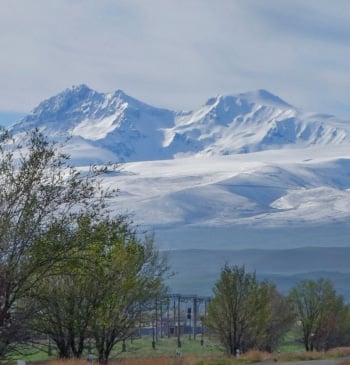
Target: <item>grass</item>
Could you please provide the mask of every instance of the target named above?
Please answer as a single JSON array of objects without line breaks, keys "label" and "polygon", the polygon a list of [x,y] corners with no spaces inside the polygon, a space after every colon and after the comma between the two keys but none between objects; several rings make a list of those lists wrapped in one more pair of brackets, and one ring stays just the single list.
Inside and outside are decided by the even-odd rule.
[{"label": "grass", "polygon": [[[266,361],[279,363],[282,362],[295,361],[316,360],[330,358],[341,358],[350,354],[350,348],[338,348],[327,352],[309,352],[284,354],[279,355],[256,351],[250,351],[238,358],[219,356],[204,356],[184,355],[180,357],[172,356],[151,356],[122,358],[117,360],[111,360],[108,365],[243,365]],[[86,360],[70,359],[71,360],[61,361],[57,360],[48,362],[48,365],[87,365]],[[337,365],[350,365],[350,361],[346,360],[340,361]],[[97,365],[97,363],[92,364]]]},{"label": "grass", "polygon": [[324,352],[310,351],[308,352],[304,351],[300,352],[284,353],[280,354],[277,359],[282,362],[295,361],[319,360],[324,359],[331,359],[342,358],[350,355],[350,347],[341,347],[335,348]]},{"label": "grass", "polygon": [[[192,356],[178,358],[174,357],[166,357],[163,356],[159,357],[137,358],[130,358],[118,360],[111,360],[108,365],[195,365],[200,364],[199,362],[200,360],[196,357],[190,357]],[[86,360],[77,360],[71,359],[73,360],[68,360],[63,362],[58,360],[49,362],[49,365],[87,365]],[[94,363],[94,365],[98,363]]]},{"label": "grass", "polygon": [[31,362],[35,363],[48,361],[48,360],[56,358],[54,354],[53,356],[48,356],[48,347],[45,345],[36,345],[34,346],[25,346],[22,348],[17,352],[11,356],[8,356],[8,359],[11,363],[11,361],[15,362],[17,360],[24,360],[27,362]]},{"label": "grass", "polygon": [[[120,357],[125,358],[138,356],[140,353],[144,357],[149,356],[153,357],[160,356],[175,356],[177,349],[177,339],[173,337],[171,338],[160,338],[155,345],[155,349],[152,348],[152,338],[143,337],[143,338],[126,342],[126,352],[121,352],[121,343],[117,348],[116,354]],[[206,356],[220,356],[223,352],[223,348],[214,340],[206,338],[203,343],[203,347],[201,344],[200,339],[190,339],[184,336],[181,339],[181,346],[180,351],[181,355]]]},{"label": "grass", "polygon": [[[206,338],[202,347],[200,339],[193,340],[184,336],[180,339],[182,343],[180,356],[176,356],[177,342],[177,338],[159,338],[154,349],[152,347],[152,337],[145,337],[138,339],[130,340],[126,342],[126,352],[122,352],[122,344],[117,345],[115,351],[111,357],[110,365],[244,365],[253,363],[266,361],[279,363],[281,362],[313,360],[331,358],[337,358],[341,359],[350,355],[350,348],[338,348],[325,352],[305,352],[299,346],[299,351],[283,351],[273,354],[257,351],[249,351],[238,358],[224,356],[223,348],[218,345],[213,339]],[[86,355],[81,359],[58,360],[50,359],[47,354],[47,346],[40,349],[26,348],[22,350],[22,356],[17,356],[12,358],[13,363],[18,359],[24,360],[29,364],[68,365],[87,365]],[[350,361],[346,362],[345,360],[338,365],[350,365]],[[96,359],[92,365],[97,365]]]},{"label": "grass", "polygon": [[[177,337],[166,338],[168,337],[159,338],[156,342],[154,350],[152,347],[152,337],[145,336],[141,338],[126,341],[126,352],[122,352],[122,343],[116,345],[111,357],[118,360],[119,365],[121,358],[125,364],[137,364],[140,360],[135,360],[142,358],[143,363],[147,359],[151,365],[157,359],[161,358],[164,364],[165,359],[172,359],[176,358],[177,346]],[[185,335],[181,337],[180,360],[176,360],[178,364],[192,364],[195,358],[220,357],[223,353],[223,348],[217,344],[217,342],[206,337],[201,346],[200,338],[194,340]],[[47,345],[40,348],[36,348],[30,347],[21,349],[21,354],[13,355],[9,360],[14,362],[17,360],[24,360],[28,363],[47,362],[57,357],[55,353],[49,358],[47,352]],[[84,354],[82,362],[86,365],[86,358],[87,354]],[[71,360],[76,364],[79,360]],[[193,357],[193,361],[187,359]],[[96,359],[98,354],[94,353]],[[68,361],[65,365],[70,365]],[[58,362],[62,364],[59,360]]]}]

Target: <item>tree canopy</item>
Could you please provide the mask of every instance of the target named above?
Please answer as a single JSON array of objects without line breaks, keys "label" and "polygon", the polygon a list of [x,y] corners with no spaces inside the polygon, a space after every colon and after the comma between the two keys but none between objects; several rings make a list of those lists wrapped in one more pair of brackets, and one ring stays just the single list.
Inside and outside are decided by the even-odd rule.
[{"label": "tree canopy", "polygon": [[341,345],[349,341],[349,308],[344,302],[342,296],[337,294],[333,284],[330,280],[321,278],[317,280],[308,280],[302,281],[292,288],[289,295],[289,299],[294,311],[296,320],[300,324],[301,334],[301,339],[306,351],[319,350],[327,350],[332,347]]},{"label": "tree canopy", "polygon": [[23,141],[13,140],[4,129],[0,137],[0,180],[2,187],[0,191],[0,358],[4,358],[32,336],[33,330],[46,335],[52,339],[62,357],[81,356],[86,338],[94,339],[102,361],[107,362],[110,351],[119,339],[127,337],[133,324],[134,308],[163,290],[163,276],[167,269],[167,265],[158,252],[151,237],[140,238],[127,217],[122,215],[110,216],[106,200],[112,192],[103,190],[93,172],[83,174],[69,165],[69,157],[59,152],[59,146],[48,141],[38,130],[31,131]]},{"label": "tree canopy", "polygon": [[230,266],[226,264],[222,271],[219,279],[216,283],[213,290],[214,295],[209,305],[208,310],[207,324],[211,331],[216,334],[229,354],[234,355],[238,352],[243,352],[249,349],[254,348],[262,350],[270,350],[276,347],[281,336],[287,329],[291,319],[282,297],[271,283],[258,281],[254,272],[250,273],[246,272],[244,266]]}]

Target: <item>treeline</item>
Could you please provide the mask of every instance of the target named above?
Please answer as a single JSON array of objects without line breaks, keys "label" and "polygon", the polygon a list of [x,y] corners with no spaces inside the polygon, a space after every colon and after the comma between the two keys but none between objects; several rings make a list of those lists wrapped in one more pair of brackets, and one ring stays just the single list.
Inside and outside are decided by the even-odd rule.
[{"label": "treeline", "polygon": [[[117,195],[117,191],[104,189],[96,175],[105,172],[104,168],[80,172],[68,165],[69,157],[59,152],[59,147],[49,141],[38,131],[30,132],[22,145],[12,139],[4,129],[0,138],[0,361],[21,350],[35,339],[49,339],[60,358],[82,357],[86,348],[96,351],[100,363],[107,363],[116,344],[129,338],[140,324],[140,312],[151,315],[158,299],[166,297],[165,278],[169,273],[167,261],[155,247],[153,237],[138,235],[131,221],[124,215],[112,216],[108,209],[107,200]],[[214,294],[201,320],[220,340],[230,355],[253,348],[269,351],[276,349],[284,335],[296,324],[306,350],[322,350],[349,343],[350,324],[349,307],[335,291],[331,282],[323,280],[302,282],[292,289],[288,297],[281,296],[273,283],[257,280],[255,273],[246,273],[244,267],[225,266],[214,288]]]},{"label": "treeline", "polygon": [[209,305],[207,316],[205,320],[206,324],[218,337],[228,353],[233,355],[239,352],[244,352],[251,348],[270,352],[278,349],[287,333],[293,328],[300,343],[304,345],[306,351],[325,351],[333,347],[339,346],[350,345],[350,306],[344,302],[343,296],[337,294],[332,281],[323,279],[302,281],[290,290],[287,297],[279,293],[274,283],[267,281],[258,281],[255,273],[246,273],[244,266],[224,266],[221,275],[214,288],[214,296]]}]

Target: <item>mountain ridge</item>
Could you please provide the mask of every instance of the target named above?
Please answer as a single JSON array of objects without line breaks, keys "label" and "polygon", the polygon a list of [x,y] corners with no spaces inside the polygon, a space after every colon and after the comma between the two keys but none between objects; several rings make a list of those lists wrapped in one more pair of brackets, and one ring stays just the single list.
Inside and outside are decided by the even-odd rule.
[{"label": "mountain ridge", "polygon": [[[193,111],[175,111],[154,107],[129,96],[120,90],[110,93],[99,93],[82,84],[69,89],[40,103],[31,114],[12,127],[11,132],[16,135],[32,128],[39,128],[51,139],[59,142],[70,137],[63,150],[71,156],[70,163],[81,169],[87,169],[91,164],[120,163],[120,170],[103,176],[104,187],[119,187],[120,195],[110,202],[113,212],[131,213],[138,224],[152,230],[177,229],[179,241],[173,245],[184,248],[182,241],[187,227],[202,228],[247,226],[254,228],[286,227],[297,225],[320,225],[329,224],[339,233],[339,225],[331,224],[339,222],[346,224],[350,217],[350,124],[332,116],[303,112],[265,90],[260,90],[232,95],[221,95],[208,99],[202,106]],[[200,242],[194,246],[187,242],[188,247],[197,247],[209,238],[199,232]],[[332,244],[344,245],[345,230]],[[220,244],[226,247],[231,231],[227,236],[220,234]],[[292,243],[284,238],[285,244],[300,244],[296,240]],[[305,245],[311,238],[304,236]],[[253,235],[255,242],[261,241]]]},{"label": "mountain ridge", "polygon": [[92,164],[103,164],[110,161],[119,163],[120,169],[100,176],[103,189],[118,188],[120,195],[108,201],[111,212],[126,214],[132,218],[140,232],[154,232],[157,245],[162,251],[167,251],[172,268],[177,274],[168,283],[174,293],[209,295],[224,263],[246,265],[248,270],[255,270],[262,277],[277,283],[279,289],[286,292],[302,278],[313,279],[321,275],[336,280],[337,289],[350,299],[350,292],[348,288],[350,251],[348,239],[350,235],[350,123],[329,115],[305,112],[263,89],[232,95],[218,95],[209,99],[200,107],[191,111],[176,111],[152,106],[137,100],[120,90],[110,93],[100,93],[83,84],[69,89],[40,103],[33,112],[11,127],[10,131],[15,135],[33,128],[39,128],[52,140],[59,141],[71,137],[64,149],[71,157],[70,162],[83,172]]},{"label": "mountain ridge", "polygon": [[[210,98],[198,109],[191,111],[176,111],[152,106],[136,99],[119,90],[112,93],[100,93],[83,84],[68,89],[42,102],[27,116],[11,127],[13,133],[34,128],[42,129],[47,134],[57,139],[71,137],[74,144],[83,144],[104,153],[118,162],[124,162],[171,159],[184,156],[209,155],[225,155],[254,152],[270,149],[305,147],[316,144],[326,145],[350,143],[350,128],[347,123],[327,115],[304,113],[271,93],[262,89],[239,94],[221,95]],[[97,162],[93,158],[90,163]]]}]

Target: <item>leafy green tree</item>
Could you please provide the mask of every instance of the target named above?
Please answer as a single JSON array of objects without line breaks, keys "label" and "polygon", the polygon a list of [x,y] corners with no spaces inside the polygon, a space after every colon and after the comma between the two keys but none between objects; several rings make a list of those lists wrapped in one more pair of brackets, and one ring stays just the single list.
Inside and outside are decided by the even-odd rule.
[{"label": "leafy green tree", "polygon": [[140,317],[140,309],[147,304],[153,303],[155,298],[159,297],[166,291],[163,283],[164,275],[168,269],[166,259],[155,249],[153,237],[148,235],[141,241],[134,232],[127,230],[114,244],[102,260],[103,270],[100,277],[100,289],[104,294],[104,298],[98,307],[92,323],[92,332],[100,363],[106,364],[112,350],[117,343],[125,340],[132,336]]},{"label": "leafy green tree", "polygon": [[263,282],[262,284],[263,289],[268,297],[268,302],[267,315],[265,318],[264,330],[262,333],[263,335],[258,343],[258,349],[270,352],[278,348],[283,340],[284,335],[290,330],[294,322],[294,317],[292,310],[286,297],[279,293],[274,284],[269,282]]},{"label": "leafy green tree", "polygon": [[139,310],[140,306],[161,294],[164,288],[163,277],[167,269],[167,265],[154,246],[152,237],[139,238],[126,217],[121,216],[115,219],[105,218],[96,223],[87,218],[80,220],[72,235],[63,234],[63,240],[70,236],[71,243],[78,249],[71,253],[70,259],[56,265],[47,277],[43,279],[35,294],[38,305],[38,311],[34,323],[37,330],[43,334],[48,335],[56,346],[60,357],[81,357],[87,341],[90,347],[92,340],[97,351],[100,363],[107,363],[112,350],[117,343],[131,336],[139,317]]},{"label": "leafy green tree", "polygon": [[319,350],[326,350],[330,348],[341,344],[347,338],[346,333],[349,326],[349,308],[344,303],[342,296],[337,294],[333,284],[330,280],[322,279],[316,280],[308,280],[302,281],[290,290],[289,299],[293,307],[296,317],[301,329],[301,340],[304,345],[306,351]]},{"label": "leafy green tree", "polygon": [[55,264],[68,258],[73,248],[70,241],[61,239],[45,241],[41,239],[45,234],[58,235],[64,232],[63,227],[73,227],[81,215],[96,217],[103,215],[105,194],[90,176],[83,177],[78,171],[68,165],[68,156],[61,154],[57,146],[49,141],[38,131],[33,131],[20,143],[10,137],[7,131],[2,130],[0,134],[0,181],[2,187],[0,191],[0,358],[4,358],[7,354],[15,349],[17,345],[29,339],[28,324],[32,318],[35,307],[32,294],[36,286],[47,274]]},{"label": "leafy green tree", "polygon": [[[207,326],[218,336],[228,353],[234,355],[237,350],[244,352],[249,349],[253,348],[262,349],[270,349],[279,341],[276,341],[277,333],[280,335],[286,330],[286,326],[282,326],[282,323],[287,323],[288,319],[283,315],[279,323],[273,323],[272,316],[277,313],[281,314],[281,309],[277,304],[281,297],[277,295],[276,288],[267,282],[259,283],[255,273],[246,273],[244,267],[224,265],[221,275],[214,288],[214,296],[208,307],[208,314],[206,322]],[[268,332],[272,330],[277,331],[273,334]],[[273,337],[274,341],[270,342]]]},{"label": "leafy green tree", "polygon": [[95,278],[96,270],[97,253],[95,248],[97,241],[96,227],[102,223],[93,223],[89,217],[83,217],[77,221],[77,227],[72,228],[66,227],[62,229],[59,235],[46,234],[41,238],[45,244],[50,244],[50,240],[61,241],[63,246],[67,240],[75,250],[71,250],[69,258],[53,265],[46,275],[38,284],[32,294],[35,301],[37,310],[33,318],[32,325],[38,333],[49,337],[55,345],[60,358],[78,357],[82,355],[90,321],[98,304],[101,299],[98,295],[97,289],[100,284]]}]

